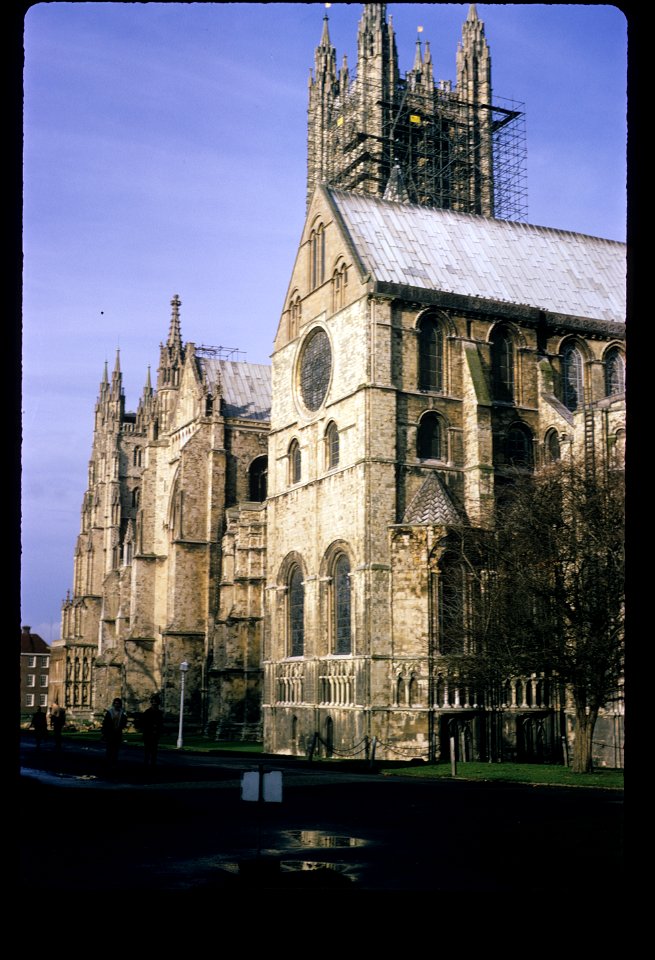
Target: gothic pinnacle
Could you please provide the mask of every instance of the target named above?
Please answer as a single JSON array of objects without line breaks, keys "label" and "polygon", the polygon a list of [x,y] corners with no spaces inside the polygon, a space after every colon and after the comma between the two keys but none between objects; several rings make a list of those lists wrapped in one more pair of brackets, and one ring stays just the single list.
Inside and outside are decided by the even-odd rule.
[{"label": "gothic pinnacle", "polygon": [[181,346],[181,331],[179,309],[181,305],[181,301],[178,294],[174,294],[171,303],[172,311],[167,346]]},{"label": "gothic pinnacle", "polygon": [[320,45],[323,48],[329,48],[331,44],[328,25],[329,19],[326,12],[323,19],[323,27]]}]

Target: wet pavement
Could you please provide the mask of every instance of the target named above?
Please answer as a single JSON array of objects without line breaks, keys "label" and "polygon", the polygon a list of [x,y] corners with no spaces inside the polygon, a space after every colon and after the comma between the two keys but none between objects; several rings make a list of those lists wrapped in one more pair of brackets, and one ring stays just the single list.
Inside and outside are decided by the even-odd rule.
[{"label": "wet pavement", "polygon": [[[582,860],[589,876],[596,870],[619,884],[622,871],[622,792],[590,789],[541,788],[511,784],[418,780],[280,757],[210,756],[163,750],[156,770],[145,770],[138,747],[125,747],[116,770],[108,772],[100,747],[66,745],[59,754],[50,743],[38,753],[26,738],[20,748],[21,822],[47,821],[48,827],[21,837],[21,883],[34,892],[49,889],[54,875],[65,890],[81,895],[113,891],[141,894],[149,892],[190,900],[211,899],[255,889],[271,895],[289,890],[351,898],[386,892],[562,893],[575,888],[575,873],[568,865]],[[243,773],[253,771],[282,771],[282,802],[245,802],[241,795]]]}]

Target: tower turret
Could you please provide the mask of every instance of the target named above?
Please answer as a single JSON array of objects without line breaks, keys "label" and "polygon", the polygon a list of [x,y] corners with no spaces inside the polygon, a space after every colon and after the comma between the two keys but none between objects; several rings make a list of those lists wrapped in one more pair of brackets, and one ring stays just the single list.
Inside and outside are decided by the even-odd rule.
[{"label": "tower turret", "polygon": [[494,216],[493,152],[492,141],[492,112],[491,57],[484,30],[484,23],[479,19],[475,4],[471,4],[462,31],[462,38],[457,51],[457,77],[456,94],[467,136],[463,151],[469,159],[468,178],[463,197],[465,208],[472,212],[488,216]]},{"label": "tower turret", "polygon": [[175,397],[179,388],[181,370],[185,357],[185,350],[181,335],[180,311],[181,301],[176,293],[171,300],[171,315],[168,338],[165,344],[160,344],[160,359],[157,384],[159,423],[159,429],[163,430],[167,428]]}]

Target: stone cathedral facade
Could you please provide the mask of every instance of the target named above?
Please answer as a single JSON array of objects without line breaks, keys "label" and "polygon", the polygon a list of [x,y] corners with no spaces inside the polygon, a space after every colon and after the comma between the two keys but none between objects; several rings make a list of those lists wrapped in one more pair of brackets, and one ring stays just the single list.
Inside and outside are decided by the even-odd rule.
[{"label": "stone cathedral facade", "polygon": [[[441,759],[452,736],[461,757],[486,757],[488,730],[485,706],[448,676],[438,609],[441,597],[459,583],[447,549],[449,532],[464,525],[482,529],[490,523],[495,498],[511,470],[592,450],[603,463],[621,468],[625,441],[625,247],[616,242],[515,222],[497,216],[489,49],[474,4],[470,7],[457,57],[457,84],[435,83],[429,47],[418,44],[413,70],[399,78],[394,32],[382,4],[365,4],[359,26],[357,73],[352,79],[345,61],[338,73],[326,17],[309,89],[308,210],[274,343],[271,368],[239,362],[181,340],[180,299],[174,296],[168,337],[161,349],[156,389],[148,378],[137,411],[126,414],[119,365],[102,379],[71,594],[63,606],[62,638],[53,650],[66,677],[60,696],[75,715],[91,717],[120,693],[136,718],[153,692],[160,692],[169,718],[178,716],[180,661],[188,662],[186,719],[217,738],[262,738],[266,752],[360,756],[374,745],[377,757]],[[506,685],[502,737],[507,758],[556,757],[561,738],[569,734],[566,703],[535,674]],[[599,720],[597,761],[621,766],[622,720],[619,706]]]}]

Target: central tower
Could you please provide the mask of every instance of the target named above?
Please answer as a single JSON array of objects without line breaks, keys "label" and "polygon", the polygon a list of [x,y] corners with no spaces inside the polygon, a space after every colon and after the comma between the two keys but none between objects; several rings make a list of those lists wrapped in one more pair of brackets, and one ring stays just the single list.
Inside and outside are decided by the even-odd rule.
[{"label": "central tower", "polygon": [[309,81],[307,204],[317,185],[322,182],[339,189],[403,200],[423,205],[509,219],[521,219],[522,210],[506,211],[507,203],[497,201],[495,185],[495,160],[508,129],[521,115],[519,111],[492,106],[491,59],[482,21],[471,3],[457,52],[457,78],[454,88],[451,81],[436,81],[429,43],[417,39],[413,68],[400,77],[396,41],[392,23],[387,21],[386,4],[365,4],[358,28],[358,59],[355,77],[351,77],[345,55],[338,71],[335,50],[330,41],[327,15]]}]

